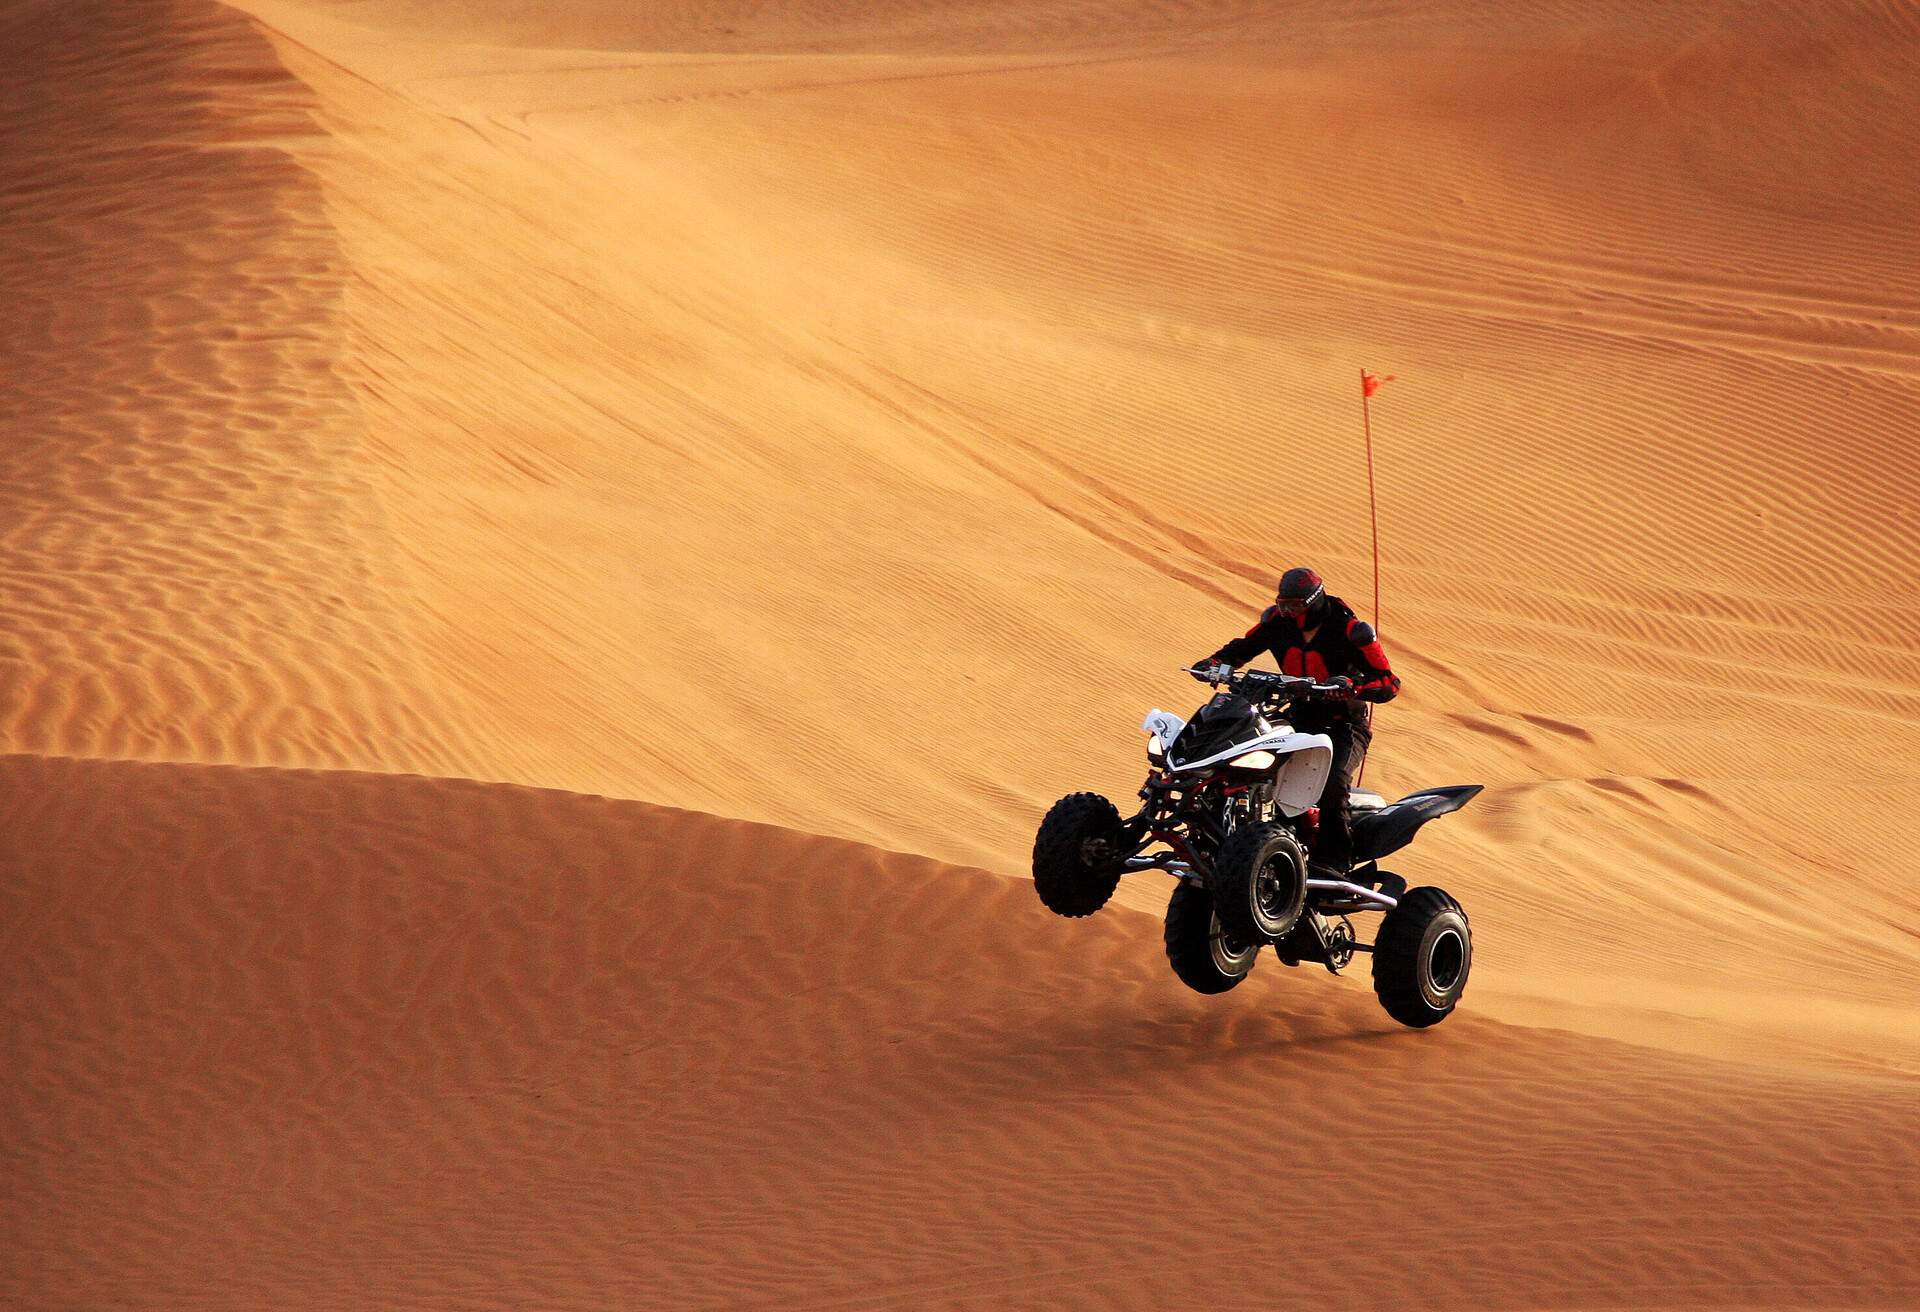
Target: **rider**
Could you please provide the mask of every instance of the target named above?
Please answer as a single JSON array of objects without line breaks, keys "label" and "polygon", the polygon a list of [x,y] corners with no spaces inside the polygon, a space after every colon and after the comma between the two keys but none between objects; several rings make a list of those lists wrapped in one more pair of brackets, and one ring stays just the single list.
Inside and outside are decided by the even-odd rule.
[{"label": "rider", "polygon": [[1310,861],[1326,877],[1345,878],[1351,864],[1353,842],[1346,808],[1354,776],[1359,772],[1371,741],[1370,713],[1354,705],[1356,700],[1383,703],[1395,697],[1401,686],[1371,625],[1359,619],[1344,601],[1327,593],[1321,575],[1308,567],[1289,568],[1279,581],[1274,604],[1244,636],[1228,642],[1201,664],[1217,682],[1263,651],[1272,653],[1283,673],[1338,685],[1339,691],[1295,705],[1292,722],[1300,730],[1328,734],[1333,744],[1332,766],[1319,803],[1319,818]]}]

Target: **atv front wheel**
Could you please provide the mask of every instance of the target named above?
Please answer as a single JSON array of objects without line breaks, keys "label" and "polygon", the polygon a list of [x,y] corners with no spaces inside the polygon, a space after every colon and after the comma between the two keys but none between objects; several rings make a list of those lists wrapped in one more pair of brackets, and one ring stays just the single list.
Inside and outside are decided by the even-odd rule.
[{"label": "atv front wheel", "polygon": [[1234,988],[1250,973],[1256,961],[1259,945],[1233,939],[1222,929],[1216,913],[1212,893],[1182,880],[1174,889],[1167,909],[1164,934],[1166,954],[1175,974],[1192,989],[1203,994],[1219,994]]},{"label": "atv front wheel", "polygon": [[1221,926],[1237,940],[1257,945],[1281,940],[1293,929],[1303,911],[1306,891],[1307,854],[1294,834],[1282,824],[1271,822],[1240,826],[1229,835],[1214,858],[1210,885]]},{"label": "atv front wheel", "polygon": [[1131,853],[1121,819],[1112,803],[1098,794],[1084,792],[1067,795],[1052,806],[1039,828],[1033,853],[1033,879],[1040,900],[1051,910],[1065,917],[1086,917],[1104,906],[1117,886],[1126,859]]},{"label": "atv front wheel", "polygon": [[1458,902],[1438,887],[1419,887],[1405,894],[1382,921],[1373,950],[1374,989],[1387,1013],[1405,1026],[1423,1028],[1438,1023],[1451,1013],[1463,993],[1471,965],[1472,941],[1468,920]]}]

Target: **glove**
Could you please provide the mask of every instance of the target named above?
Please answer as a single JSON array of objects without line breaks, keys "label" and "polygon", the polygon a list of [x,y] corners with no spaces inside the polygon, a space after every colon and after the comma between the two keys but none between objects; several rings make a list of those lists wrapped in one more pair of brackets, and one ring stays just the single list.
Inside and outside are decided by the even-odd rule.
[{"label": "glove", "polygon": [[1346,676],[1337,676],[1328,681],[1332,690],[1324,694],[1330,700],[1346,701],[1353,700],[1357,697],[1353,680]]}]

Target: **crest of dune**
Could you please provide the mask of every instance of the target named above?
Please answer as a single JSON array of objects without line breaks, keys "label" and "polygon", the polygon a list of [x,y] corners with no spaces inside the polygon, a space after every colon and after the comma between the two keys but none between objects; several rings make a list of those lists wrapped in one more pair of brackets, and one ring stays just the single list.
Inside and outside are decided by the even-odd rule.
[{"label": "crest of dune", "polygon": [[[10,1157],[15,1303],[276,1306],[1178,1305],[1260,1292],[1286,1306],[1320,1297],[1271,1268],[1274,1235],[1377,1225],[1398,1237],[1353,1299],[1397,1306],[1905,1306],[1917,1300],[1920,887],[1909,867],[1920,744],[1920,231],[1920,19],[1904,4],[1049,0],[524,5],[486,0],[19,3],[0,18],[5,387],[0,410],[0,721]],[[1378,719],[1369,788],[1488,784],[1398,861],[1473,916],[1476,974],[1461,1015],[1430,1036],[1389,1034],[1363,982],[1263,968],[1228,999],[1187,996],[1159,960],[1161,884],[1131,880],[1098,922],[1054,922],[1020,884],[1037,816],[1061,792],[1139,786],[1142,712],[1198,700],[1178,668],[1241,631],[1293,563],[1313,563],[1381,631],[1406,690]],[[1393,373],[1372,406],[1386,588],[1376,608],[1357,372]]]}]

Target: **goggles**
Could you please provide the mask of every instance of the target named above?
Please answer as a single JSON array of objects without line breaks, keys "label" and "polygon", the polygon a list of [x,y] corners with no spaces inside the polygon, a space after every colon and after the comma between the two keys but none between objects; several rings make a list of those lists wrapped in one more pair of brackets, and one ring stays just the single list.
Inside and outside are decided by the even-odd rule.
[{"label": "goggles", "polygon": [[1282,614],[1297,619],[1303,617],[1320,601],[1324,594],[1324,585],[1315,589],[1312,594],[1305,598],[1276,596],[1275,602],[1277,610]]}]

